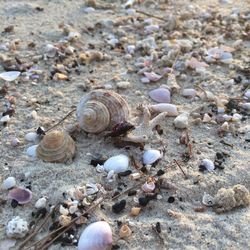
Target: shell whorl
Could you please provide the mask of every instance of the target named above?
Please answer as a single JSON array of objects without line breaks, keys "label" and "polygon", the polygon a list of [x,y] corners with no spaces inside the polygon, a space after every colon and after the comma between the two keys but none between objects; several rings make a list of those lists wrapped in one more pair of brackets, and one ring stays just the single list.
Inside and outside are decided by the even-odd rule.
[{"label": "shell whorl", "polygon": [[44,137],[37,148],[36,153],[37,153],[37,157],[47,162],[64,163],[69,160],[72,159],[75,153],[75,149],[76,149],[74,140],[65,132],[59,131],[52,131],[44,136]]},{"label": "shell whorl", "polygon": [[112,91],[106,90],[94,90],[89,93],[81,99],[77,107],[77,119],[80,126],[84,131],[92,133],[98,133],[111,128],[115,125],[123,121],[128,120],[129,116],[129,108],[127,102],[118,94]]}]

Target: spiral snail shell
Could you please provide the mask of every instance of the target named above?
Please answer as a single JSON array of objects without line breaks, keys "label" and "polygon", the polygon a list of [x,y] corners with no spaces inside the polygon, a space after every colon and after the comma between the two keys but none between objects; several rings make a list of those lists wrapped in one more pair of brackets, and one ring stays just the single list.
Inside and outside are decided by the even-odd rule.
[{"label": "spiral snail shell", "polygon": [[75,154],[75,149],[76,149],[74,140],[65,132],[61,131],[52,131],[45,135],[36,150],[37,157],[47,162],[58,163],[64,163],[73,158]]},{"label": "spiral snail shell", "polygon": [[129,116],[129,108],[127,102],[118,94],[112,91],[108,90],[93,90],[82,98],[79,103],[77,107],[77,119],[80,126],[84,131],[91,133],[98,133],[103,131],[107,129],[111,129],[115,125],[121,122],[128,120]]}]

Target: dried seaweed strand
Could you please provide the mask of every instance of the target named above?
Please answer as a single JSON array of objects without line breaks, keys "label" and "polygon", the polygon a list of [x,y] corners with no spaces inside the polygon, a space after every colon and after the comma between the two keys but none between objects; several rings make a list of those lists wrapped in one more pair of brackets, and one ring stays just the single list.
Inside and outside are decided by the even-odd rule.
[{"label": "dried seaweed strand", "polygon": [[37,234],[42,228],[48,220],[52,214],[59,205],[58,203],[52,210],[50,213],[48,213],[44,219],[44,220],[40,225],[40,226],[36,228],[37,224],[34,228],[31,234],[22,242],[18,248],[18,250],[20,250],[33,238],[37,235]]},{"label": "dried seaweed strand", "polygon": [[[43,243],[44,241],[44,245],[43,245],[38,249],[46,249],[45,246],[48,247],[59,237],[65,232],[70,229],[73,225],[80,217],[85,215],[89,213],[89,212],[95,208],[104,201],[104,197],[101,197],[99,201],[97,202],[86,211],[81,214],[73,219],[65,228],[65,226],[61,226],[61,227],[53,231],[46,236],[42,239],[36,242],[27,248],[26,250],[31,249],[31,248]],[[56,237],[52,238],[52,240],[47,243],[47,242],[50,238],[51,237],[56,233],[57,233],[60,232]],[[60,230],[64,229],[63,230],[63,231]]]},{"label": "dried seaweed strand", "polygon": [[178,167],[179,167],[185,178],[185,179],[189,179],[188,178],[187,174],[186,174],[181,166],[175,158],[174,161]]},{"label": "dried seaweed strand", "polygon": [[164,18],[153,15],[145,12],[144,11],[136,10],[137,13],[145,15],[159,20],[166,22],[166,20]]},{"label": "dried seaweed strand", "polygon": [[73,109],[65,116],[60,120],[58,121],[60,122],[58,122],[51,127],[44,132],[46,133],[50,131],[61,124],[61,123],[69,117],[72,113],[76,111],[76,108]]}]

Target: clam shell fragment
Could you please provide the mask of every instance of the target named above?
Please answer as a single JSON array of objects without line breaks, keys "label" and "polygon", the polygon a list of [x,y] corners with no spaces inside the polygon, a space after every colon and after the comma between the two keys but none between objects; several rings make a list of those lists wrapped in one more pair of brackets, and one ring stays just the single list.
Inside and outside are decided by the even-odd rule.
[{"label": "clam shell fragment", "polygon": [[73,158],[75,154],[76,146],[75,148],[75,143],[71,137],[65,132],[59,131],[52,131],[44,136],[43,140],[42,140],[37,148],[36,153],[37,153],[37,157],[47,162],[58,163],[64,163]]}]

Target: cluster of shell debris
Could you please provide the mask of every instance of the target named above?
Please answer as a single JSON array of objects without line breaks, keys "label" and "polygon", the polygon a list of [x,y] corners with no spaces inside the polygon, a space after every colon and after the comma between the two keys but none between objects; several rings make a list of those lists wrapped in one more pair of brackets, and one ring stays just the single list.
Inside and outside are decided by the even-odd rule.
[{"label": "cluster of shell debris", "polygon": [[[191,191],[171,180],[168,175],[174,162],[185,180],[189,178],[185,167],[190,160],[193,164],[195,173],[201,173],[207,178],[224,170],[225,160],[229,155],[225,150],[216,153],[215,157],[195,153],[190,131],[202,128],[214,129],[221,143],[233,148],[227,141],[227,136],[243,135],[246,143],[250,141],[249,115],[250,105],[249,51],[242,53],[250,37],[249,12],[232,9],[231,13],[224,15],[215,9],[210,8],[203,10],[197,5],[187,5],[185,9],[175,10],[176,6],[170,4],[166,1],[141,1],[131,0],[118,2],[88,0],[84,2],[83,11],[87,17],[107,10],[116,15],[112,18],[93,20],[91,25],[78,29],[75,25],[59,24],[60,38],[57,42],[50,42],[38,48],[32,41],[26,45],[34,52],[29,58],[25,57],[25,51],[20,40],[8,41],[6,34],[14,33],[14,27],[10,26],[4,30],[5,37],[0,42],[0,84],[1,131],[7,141],[5,146],[14,150],[24,149],[25,160],[33,162],[64,164],[70,168],[71,164],[80,160],[78,155],[82,150],[80,140],[81,135],[86,140],[110,144],[117,154],[110,154],[91,152],[86,154],[90,161],[86,168],[92,168],[97,181],[93,182],[86,180],[65,190],[57,203],[52,202],[49,196],[43,196],[35,201],[32,213],[32,222],[18,215],[6,221],[6,237],[17,239],[25,238],[20,244],[20,249],[31,242],[36,235],[32,236],[43,219],[49,222],[50,237],[34,242],[32,246],[44,249],[53,243],[61,242],[65,245],[78,245],[79,250],[119,248],[119,239],[128,239],[133,233],[133,224],[128,220],[122,220],[116,227],[110,218],[91,220],[91,212],[97,208],[105,214],[105,206],[115,215],[129,210],[128,217],[133,218],[146,211],[148,204],[154,202],[165,202],[172,203],[177,199],[176,191],[184,194]],[[61,121],[57,116],[52,119],[40,115],[41,108],[46,105],[46,99],[28,98],[21,94],[17,87],[29,88],[45,83],[51,96],[63,98],[67,91],[63,91],[59,86],[57,91],[49,87],[50,83],[72,83],[77,76],[84,82],[79,86],[69,85],[69,95],[78,92],[70,112]],[[247,187],[237,182],[218,189],[213,197],[207,192],[199,194],[199,203],[194,205],[219,213],[228,212],[240,207],[250,206],[250,194]],[[0,205],[7,209],[30,205],[34,199],[30,183],[20,182],[15,177],[7,173],[1,176]],[[114,59],[117,54],[125,61],[119,72],[100,81],[85,77],[84,73],[108,64],[111,68],[118,65]],[[19,133],[8,133],[8,127],[19,126],[17,120],[19,110],[18,105],[25,102],[24,107],[32,110],[28,117],[40,126],[24,126],[23,137],[12,136]],[[168,147],[175,147],[165,144],[169,134],[185,149],[180,158],[169,163]],[[84,37],[93,36],[101,36],[102,43],[84,45]],[[154,229],[162,241],[160,222]],[[162,17],[146,12],[156,10],[162,13]],[[170,194],[167,199],[162,192],[165,188]],[[64,128],[61,124],[69,118],[70,122]],[[29,180],[29,173],[23,178]],[[129,80],[132,76],[136,84]],[[102,71],[98,70],[98,75],[102,75]],[[123,188],[119,187],[123,179]]]}]

